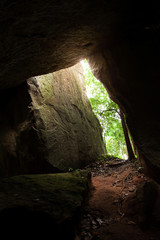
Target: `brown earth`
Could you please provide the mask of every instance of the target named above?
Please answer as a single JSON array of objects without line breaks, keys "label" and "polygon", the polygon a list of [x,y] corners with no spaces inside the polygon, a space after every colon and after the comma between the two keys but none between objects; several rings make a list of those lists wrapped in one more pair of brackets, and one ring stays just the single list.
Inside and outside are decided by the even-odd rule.
[{"label": "brown earth", "polygon": [[[91,195],[87,205],[84,210],[81,225],[82,230],[81,235],[82,235],[81,240],[148,240],[156,240],[160,239],[160,234],[158,217],[159,209],[159,186],[154,182],[143,174],[141,169],[137,163],[130,162],[118,159],[113,159],[108,161],[104,160],[92,165],[91,167],[92,175],[92,183],[93,187],[91,191]],[[157,194],[153,198],[154,186],[157,186]],[[146,196],[143,191],[145,189],[145,185],[148,193]],[[151,188],[147,187],[151,184]],[[148,199],[144,199],[147,195]]]}]

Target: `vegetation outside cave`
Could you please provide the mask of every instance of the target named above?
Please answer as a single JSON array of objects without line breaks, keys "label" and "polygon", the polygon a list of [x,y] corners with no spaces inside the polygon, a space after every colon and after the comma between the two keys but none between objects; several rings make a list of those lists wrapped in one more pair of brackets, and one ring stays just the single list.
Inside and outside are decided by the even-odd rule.
[{"label": "vegetation outside cave", "polygon": [[114,156],[119,158],[128,159],[130,160],[135,158],[131,143],[131,137],[129,136],[127,127],[125,123],[125,117],[121,110],[119,108],[117,104],[111,100],[105,88],[101,82],[95,78],[93,74],[87,61],[88,60],[84,60],[82,61],[81,62],[83,67],[86,87],[88,97],[93,110],[93,111],[99,120],[103,130],[103,137],[106,144],[107,154]]}]

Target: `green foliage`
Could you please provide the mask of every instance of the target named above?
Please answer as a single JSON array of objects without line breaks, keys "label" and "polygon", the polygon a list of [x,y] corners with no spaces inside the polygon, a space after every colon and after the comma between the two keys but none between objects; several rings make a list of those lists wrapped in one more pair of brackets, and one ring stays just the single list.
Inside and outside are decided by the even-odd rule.
[{"label": "green foliage", "polygon": [[102,154],[98,159],[100,161],[104,161],[105,159],[106,163],[107,163],[111,162],[109,161],[115,159],[116,157],[116,156],[108,154],[109,153],[104,153],[106,154]]},{"label": "green foliage", "polygon": [[84,74],[86,86],[87,94],[89,98],[92,108],[95,114],[99,120],[101,125],[103,129],[103,136],[104,140],[106,143],[106,147],[108,154],[117,156],[118,157],[125,157],[127,153],[124,135],[123,132],[122,123],[121,125],[120,111],[117,104],[111,100],[107,92],[102,83],[95,78],[86,60],[84,60],[82,64],[83,64],[84,68]]}]

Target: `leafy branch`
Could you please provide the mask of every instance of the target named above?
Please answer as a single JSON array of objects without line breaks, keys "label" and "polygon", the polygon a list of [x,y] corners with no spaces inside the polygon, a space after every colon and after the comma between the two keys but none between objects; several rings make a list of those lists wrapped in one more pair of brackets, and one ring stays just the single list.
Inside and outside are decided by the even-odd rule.
[{"label": "leafy branch", "polygon": [[112,108],[111,109],[107,109],[102,111],[100,114],[100,116],[104,114],[103,113],[108,112],[112,111],[110,112],[116,112],[119,116],[120,118],[120,111],[116,109]]},{"label": "leafy branch", "polygon": [[112,155],[116,155],[118,157],[123,157],[123,158],[127,155],[127,151],[125,141],[125,139],[121,122],[120,110],[117,104],[111,100],[107,92],[102,83],[97,80],[92,73],[90,68],[87,62],[85,60],[84,62],[84,74],[87,92],[88,93],[88,97],[92,107],[92,109],[99,120],[103,130],[103,134],[104,140],[106,143],[106,147],[108,154]]}]

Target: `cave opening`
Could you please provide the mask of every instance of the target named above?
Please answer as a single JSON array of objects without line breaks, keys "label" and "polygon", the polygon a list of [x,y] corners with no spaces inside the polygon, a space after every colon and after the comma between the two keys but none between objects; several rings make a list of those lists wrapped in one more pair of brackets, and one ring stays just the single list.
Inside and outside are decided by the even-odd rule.
[{"label": "cave opening", "polygon": [[[70,73],[69,69],[62,70],[54,73],[39,76],[28,79],[27,84],[23,84],[17,91],[18,101],[21,92],[26,95],[25,110],[22,119],[17,119],[20,109],[16,110],[14,118],[15,130],[11,129],[7,130],[9,135],[9,149],[11,154],[23,161],[22,168],[13,174],[15,175],[30,173],[50,173],[57,172],[67,163],[64,171],[83,168],[86,158],[85,154],[88,150],[89,154],[90,160],[93,156],[97,158],[90,146],[84,146],[83,141],[89,142],[87,137],[83,135],[79,141],[79,145],[85,147],[79,151],[81,163],[68,162],[74,158],[76,153],[69,154],[73,146],[73,140],[77,133],[79,128],[72,128],[78,119],[84,120],[90,116],[85,117],[83,110],[82,105],[87,105],[86,111],[92,112],[88,107],[87,96],[81,91],[80,80],[81,72],[77,66],[73,66],[74,71]],[[143,174],[138,165],[133,166],[131,162],[126,166],[123,161],[115,162],[113,158],[108,161],[102,162],[98,165],[93,165],[92,172],[94,178],[93,182],[96,190],[91,201],[92,212],[84,213],[81,224],[82,230],[82,239],[98,239],[100,235],[104,237],[114,235],[115,239],[119,234],[123,237],[129,236],[130,231],[133,235],[133,239],[139,239],[136,237],[144,235],[136,224],[138,220],[142,229],[148,227],[151,222],[151,215],[156,210],[152,206],[157,204],[157,185],[149,181]],[[99,116],[102,117],[103,113],[112,111],[111,117],[120,123],[119,114],[116,107],[114,108],[113,101],[106,110],[106,99],[100,99],[101,95],[109,97],[105,89],[101,91],[102,85],[97,79],[94,79],[95,84],[92,90],[97,99],[88,94],[88,98],[92,100],[91,105],[94,106],[98,100],[103,102],[105,108],[95,107],[99,112]],[[16,207],[6,212],[4,210],[0,216],[4,225],[6,225],[7,218],[14,217],[15,213],[21,213],[25,219],[26,210],[22,208]],[[113,141],[109,138],[110,144],[106,144],[106,148],[111,149],[109,153],[115,155],[124,159],[129,157],[119,144],[117,152]],[[55,234],[59,235],[59,231],[66,229],[66,232],[61,235],[68,234],[74,239],[75,235],[72,230],[74,229],[73,221],[63,226],[59,225],[60,229],[56,227]],[[43,216],[43,212],[40,212],[40,222],[46,220],[50,223],[44,222],[44,231],[52,231],[54,224],[53,219],[50,219],[50,215]],[[27,215],[32,218],[35,213],[36,221],[39,217],[39,212],[31,211],[27,209]],[[73,78],[72,85],[75,85],[75,74],[79,72],[76,85],[76,90],[70,87],[69,82]],[[99,133],[94,140],[89,143],[95,147],[100,140]],[[41,194],[40,197],[33,196],[35,202],[42,204],[45,199],[41,200]],[[81,122],[81,132],[85,132],[89,125],[88,124],[91,120],[87,121],[87,125],[83,130],[84,122]],[[90,77],[89,81],[93,83],[91,69],[85,69],[84,76],[87,70]],[[83,99],[78,98],[73,101],[72,97],[78,95],[79,91]],[[13,106],[18,105],[14,95],[12,101]],[[15,201],[19,198],[19,193],[14,193]],[[104,119],[99,119],[105,129],[106,122],[103,123]],[[66,91],[68,95],[67,100],[63,99]],[[65,150],[66,142],[72,143]],[[47,162],[39,162],[48,156]],[[21,101],[21,110],[24,109],[23,101]],[[61,156],[56,161],[54,156]],[[74,120],[74,112],[78,113]],[[31,222],[29,229],[35,224]],[[102,233],[98,231],[104,226]],[[136,187],[140,187],[138,194]],[[37,141],[44,135],[40,142]],[[124,235],[119,231],[124,230]],[[26,94],[26,90],[29,88],[29,92]],[[103,152],[101,147],[99,154]],[[143,206],[147,199],[147,205]],[[21,180],[16,182],[22,184]],[[56,138],[60,142],[55,142]],[[139,214],[139,209],[143,212]],[[10,227],[12,224],[12,218],[10,223]],[[123,228],[127,224],[126,230]],[[31,111],[32,116],[28,115]],[[98,126],[94,125],[91,129]],[[54,137],[57,131],[58,135]],[[44,141],[46,145],[44,150]],[[135,228],[138,234],[135,234]],[[105,137],[104,131],[102,136]],[[69,107],[69,111],[65,110]],[[28,120],[25,116],[29,116]],[[108,97],[107,101],[110,101]],[[27,111],[28,107],[30,111]],[[69,125],[66,126],[69,121]],[[112,134],[114,135],[114,129]],[[66,158],[64,158],[63,152]],[[71,228],[69,229],[68,224]]]},{"label": "cave opening", "polygon": [[[68,239],[80,240],[77,235],[74,239],[75,231],[69,238],[67,233],[70,228],[66,221],[74,223],[75,217],[82,205],[90,180],[90,174],[84,175],[82,170],[87,163],[93,167],[91,172],[94,176],[94,186],[97,191],[92,191],[91,206],[93,211],[84,215],[84,226],[83,239],[88,240],[92,239],[133,240],[159,240],[160,213],[159,206],[160,198],[159,185],[151,179],[148,175],[160,183],[160,153],[159,146],[160,140],[159,87],[160,70],[159,66],[160,54],[159,42],[160,42],[159,8],[156,2],[141,4],[137,1],[120,1],[116,0],[106,1],[78,1],[74,0],[68,1],[34,1],[13,1],[2,0],[0,6],[0,41],[1,63],[0,97],[0,230],[9,233],[12,228],[19,230],[21,226],[26,233],[26,227],[33,228],[41,234],[46,230],[52,233],[54,223],[64,222],[65,226],[57,230],[62,232]],[[126,118],[127,125],[134,140],[139,162],[121,161],[115,163],[113,159],[102,161],[97,165],[96,159],[104,154],[107,147],[103,144],[100,127],[95,119],[84,91],[84,85],[80,83],[79,70],[74,66],[82,57],[88,57],[97,78],[106,86],[114,100],[119,103]],[[51,73],[40,86],[32,76]],[[110,112],[105,108],[100,110],[101,117]],[[117,120],[118,116],[114,110],[113,116]],[[32,219],[30,227],[27,218]],[[50,223],[50,214],[54,219]],[[16,223],[16,215],[20,219]],[[111,146],[115,145],[112,138]],[[66,69],[73,66],[72,70]],[[41,214],[42,209],[46,214]],[[52,188],[56,182],[56,188]]]},{"label": "cave opening", "polygon": [[[90,66],[86,59],[82,60],[81,59],[81,63],[83,68],[83,73],[86,87],[87,95],[91,105],[93,111],[100,122],[102,129],[103,138],[106,146],[107,154],[111,155],[112,156],[128,160],[128,151],[127,151],[125,134],[124,133],[125,129],[123,128],[122,119],[119,106],[111,99],[105,87],[102,82],[97,79],[93,74]],[[127,129],[128,137],[132,148],[134,147],[132,141],[132,139],[129,133],[128,129]],[[125,123],[125,125],[126,129],[127,127]]]}]

